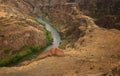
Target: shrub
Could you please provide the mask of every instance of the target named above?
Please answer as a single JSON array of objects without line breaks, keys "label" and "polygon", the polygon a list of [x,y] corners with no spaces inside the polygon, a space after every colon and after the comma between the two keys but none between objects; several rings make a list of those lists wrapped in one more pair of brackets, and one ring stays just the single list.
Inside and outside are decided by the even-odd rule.
[{"label": "shrub", "polygon": [[0,61],[0,66],[6,66],[14,63],[19,61],[20,58],[24,56],[18,55],[20,54],[16,54],[12,56],[7,58]]},{"label": "shrub", "polygon": [[36,52],[39,51],[45,47],[42,46],[34,46],[30,48],[32,52]]},{"label": "shrub", "polygon": [[0,61],[0,66],[7,66],[17,62],[22,58],[27,55],[31,53],[32,53],[30,49],[25,47],[21,49],[20,52],[17,53],[11,56],[6,57],[8,58],[2,59]]},{"label": "shrub", "polygon": [[53,38],[52,37],[51,32],[50,32],[46,30],[45,31],[46,37],[47,45],[49,45],[53,42]]}]

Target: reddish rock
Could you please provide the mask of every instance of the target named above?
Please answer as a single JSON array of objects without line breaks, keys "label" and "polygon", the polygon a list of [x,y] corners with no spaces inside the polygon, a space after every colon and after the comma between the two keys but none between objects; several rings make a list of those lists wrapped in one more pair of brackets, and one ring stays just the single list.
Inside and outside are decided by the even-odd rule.
[{"label": "reddish rock", "polygon": [[57,56],[61,56],[59,57],[65,56],[64,52],[61,50],[57,48],[53,48],[51,49],[46,52],[42,53],[39,57],[40,59],[50,56],[56,55]]}]

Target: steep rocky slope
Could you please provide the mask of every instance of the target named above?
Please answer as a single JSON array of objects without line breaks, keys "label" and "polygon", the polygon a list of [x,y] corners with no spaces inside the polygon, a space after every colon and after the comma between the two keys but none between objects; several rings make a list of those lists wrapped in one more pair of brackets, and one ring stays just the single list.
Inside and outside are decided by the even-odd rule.
[{"label": "steep rocky slope", "polygon": [[92,16],[90,15],[97,16],[101,16],[110,14],[113,15],[119,15],[120,13],[120,11],[118,11],[120,8],[119,2],[120,2],[119,0],[76,0],[77,3],[80,10],[84,12],[86,14]]},{"label": "steep rocky slope", "polygon": [[120,29],[120,22],[119,24],[120,18],[120,10],[119,12],[120,8],[120,4],[119,6],[120,1],[118,0],[76,0],[76,1],[78,5],[78,9],[79,7],[80,11],[84,12],[85,14],[90,16],[98,20],[96,21],[97,25],[99,25],[99,26],[111,29],[112,28]]},{"label": "steep rocky slope", "polygon": [[[46,46],[47,42],[46,35],[44,27],[36,22],[35,19],[29,16],[23,12],[21,12],[15,8],[7,4],[8,5],[6,5],[2,3],[0,3],[0,67],[1,65],[5,65],[12,62],[10,61],[13,60],[15,55],[15,57],[16,59],[18,55],[18,58],[30,53],[31,51],[30,52],[29,48],[35,47],[33,46],[42,46],[42,47]],[[24,48],[28,48],[28,49],[26,49]]]}]

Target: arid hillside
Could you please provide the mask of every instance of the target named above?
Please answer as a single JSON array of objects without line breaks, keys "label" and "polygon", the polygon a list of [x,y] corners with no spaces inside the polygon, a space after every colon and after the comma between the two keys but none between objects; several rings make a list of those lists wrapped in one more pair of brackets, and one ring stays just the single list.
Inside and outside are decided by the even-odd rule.
[{"label": "arid hillside", "polygon": [[18,8],[10,6],[10,5],[2,3],[0,3],[0,66],[5,65],[11,62],[14,58],[15,57],[16,59],[18,54],[18,58],[28,54],[31,52],[31,51],[28,49],[36,46],[40,46],[44,47],[48,44],[47,43],[46,35],[44,27],[37,22],[36,23],[35,18],[29,16],[23,12],[19,11]]},{"label": "arid hillside", "polygon": [[[119,0],[28,0],[1,0],[2,4],[1,3],[1,7],[3,6],[8,8],[7,6],[8,4],[10,9],[16,9],[15,14],[11,13],[10,15],[10,13],[6,16],[5,12],[6,11],[1,12],[1,16],[5,16],[0,18],[0,23],[2,23],[0,30],[2,32],[6,35],[5,36],[1,34],[0,36],[1,40],[1,45],[7,47],[5,48],[1,48],[0,51],[3,49],[12,48],[7,46],[9,42],[10,43],[15,47],[11,47],[16,50],[25,45],[27,46],[40,45],[44,43],[46,43],[46,41],[43,30],[44,30],[42,26],[38,26],[38,24],[32,20],[33,15],[34,16],[43,16],[46,21],[53,25],[61,35],[62,39],[62,41],[59,47],[62,51],[63,57],[59,57],[55,56],[53,52],[49,51],[40,55],[37,59],[29,61],[25,61],[16,66],[12,67],[4,67],[0,68],[0,76],[34,76],[120,76],[120,27],[119,25],[120,21],[119,14],[120,16],[119,5]],[[6,41],[8,37],[15,40],[12,44],[12,41],[8,42]],[[38,58],[42,56],[46,56],[45,58],[41,59]],[[1,54],[5,56],[7,55],[3,53],[2,53]],[[6,30],[10,32],[10,33],[6,32]],[[12,28],[17,28],[18,29],[14,29]],[[55,54],[57,54],[56,51]],[[10,8],[13,7],[15,8]]]}]

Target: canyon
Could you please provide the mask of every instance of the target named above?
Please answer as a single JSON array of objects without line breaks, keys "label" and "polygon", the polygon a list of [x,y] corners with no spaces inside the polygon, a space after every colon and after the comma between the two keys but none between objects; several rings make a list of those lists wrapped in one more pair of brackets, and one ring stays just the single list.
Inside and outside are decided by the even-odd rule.
[{"label": "canyon", "polygon": [[[30,61],[25,61],[21,63],[17,66],[9,67],[0,67],[0,76],[25,76],[23,75],[30,76],[119,76],[120,74],[120,38],[120,10],[119,12],[120,7],[118,3],[120,2],[119,0],[0,0],[0,47],[0,59],[4,59],[13,55],[21,51],[20,49],[24,47],[25,46],[30,47],[29,48],[33,46],[46,46],[48,42],[47,38],[46,38],[44,26],[41,25],[43,24],[38,24],[38,23],[34,18],[41,16],[43,16],[45,21],[47,22],[57,29],[57,30],[60,34],[62,38],[62,41],[59,46],[60,50],[59,52],[59,49],[54,49],[60,53],[60,54],[56,52],[50,50],[47,52],[40,54],[40,57],[43,55],[43,58],[38,59],[39,57]],[[66,56],[59,57],[59,55],[65,55]],[[54,56],[54,54],[56,55],[58,56]]]}]

